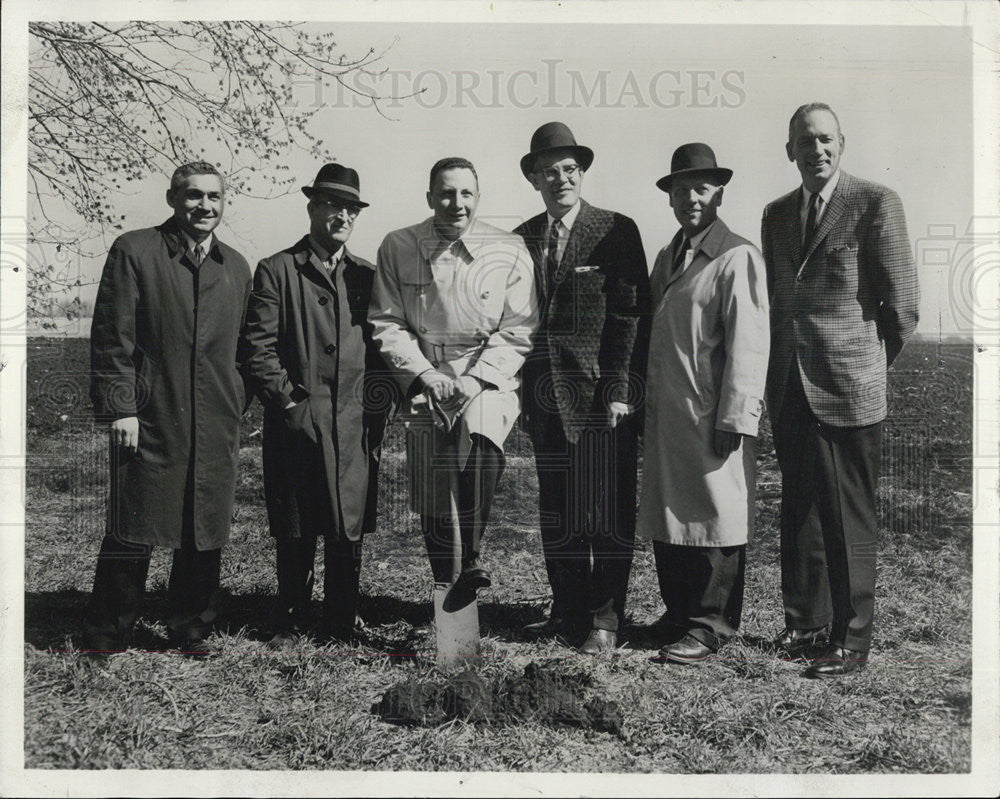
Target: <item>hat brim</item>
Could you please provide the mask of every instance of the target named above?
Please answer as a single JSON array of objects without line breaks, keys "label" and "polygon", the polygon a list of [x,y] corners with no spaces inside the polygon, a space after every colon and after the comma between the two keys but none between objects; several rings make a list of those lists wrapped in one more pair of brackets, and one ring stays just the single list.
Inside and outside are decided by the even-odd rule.
[{"label": "hat brim", "polygon": [[719,167],[713,168],[706,168],[700,167],[680,170],[665,176],[656,181],[656,186],[662,191],[669,192],[673,180],[679,177],[700,174],[710,175],[719,180],[720,185],[726,186],[734,174],[731,169]]},{"label": "hat brim", "polygon": [[530,179],[536,159],[545,154],[558,151],[569,151],[577,158],[581,168],[585,171],[591,166],[595,155],[590,148],[580,145],[561,145],[555,147],[545,148],[529,153],[522,157],[520,164],[521,170],[526,179]]},{"label": "hat brim", "polygon": [[302,186],[301,190],[307,198],[311,199],[316,195],[328,196],[339,199],[362,208],[369,207],[369,203],[365,202],[354,196],[348,193],[333,189],[323,188],[315,188],[311,186]]}]

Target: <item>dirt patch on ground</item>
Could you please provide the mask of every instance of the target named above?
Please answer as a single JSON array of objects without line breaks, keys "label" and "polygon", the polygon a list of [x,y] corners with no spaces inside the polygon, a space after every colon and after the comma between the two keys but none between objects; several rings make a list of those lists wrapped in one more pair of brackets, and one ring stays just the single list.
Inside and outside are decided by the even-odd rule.
[{"label": "dirt patch on ground", "polygon": [[521,675],[503,678],[494,683],[487,682],[478,672],[468,669],[452,676],[420,679],[411,677],[391,687],[371,709],[384,720],[395,724],[433,727],[449,719],[459,719],[472,723],[519,723],[528,721],[555,726],[569,726],[608,732],[621,737],[623,721],[621,709],[616,702],[603,698],[584,675],[569,674],[551,666],[528,664]]}]

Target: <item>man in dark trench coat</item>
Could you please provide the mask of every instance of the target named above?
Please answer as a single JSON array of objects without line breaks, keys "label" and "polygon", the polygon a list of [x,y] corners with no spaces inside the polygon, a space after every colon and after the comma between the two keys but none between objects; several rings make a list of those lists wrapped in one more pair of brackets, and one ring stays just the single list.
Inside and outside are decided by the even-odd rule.
[{"label": "man in dark trench coat", "polygon": [[117,651],[127,646],[139,611],[153,545],[175,549],[167,594],[169,636],[173,644],[191,653],[205,653],[205,640],[216,617],[221,549],[228,539],[235,490],[240,420],[245,403],[245,391],[238,363],[237,342],[250,288],[250,268],[244,258],[213,235],[225,208],[225,184],[222,175],[209,163],[195,162],[176,168],[166,197],[175,214],[160,226],[124,233],[112,245],[101,277],[91,332],[91,394],[98,422],[109,423],[111,476],[106,531],[97,562],[95,584],[84,628],[84,649],[93,652]]},{"label": "man in dark trench coat", "polygon": [[291,247],[261,261],[256,270],[244,334],[249,357],[249,374],[254,390],[264,406],[263,455],[264,484],[271,533],[277,540],[278,596],[272,647],[287,647],[307,626],[313,583],[316,537],[324,537],[324,595],[321,638],[346,641],[354,636],[363,537],[375,528],[378,457],[386,415],[393,404],[394,388],[373,345],[366,318],[374,273],[374,265],[348,251],[345,246],[359,212],[368,205],[360,199],[358,175],[354,170],[332,162],[321,168],[312,186],[302,188],[308,199],[309,233]]}]

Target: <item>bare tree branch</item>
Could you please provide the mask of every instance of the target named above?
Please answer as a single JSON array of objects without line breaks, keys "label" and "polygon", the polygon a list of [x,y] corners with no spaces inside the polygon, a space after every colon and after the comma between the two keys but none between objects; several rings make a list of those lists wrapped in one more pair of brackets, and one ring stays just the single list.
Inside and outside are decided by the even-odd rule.
[{"label": "bare tree branch", "polygon": [[[369,47],[359,58],[340,51],[330,32],[313,32],[296,23],[237,21],[146,21],[104,22],[46,21],[29,23],[29,173],[34,201],[29,222],[30,240],[47,248],[89,254],[105,249],[108,236],[122,229],[121,198],[128,184],[155,174],[168,174],[179,164],[194,160],[225,160],[229,190],[252,197],[274,197],[287,193],[290,180],[278,170],[261,171],[260,163],[278,160],[294,148],[323,161],[335,157],[309,127],[319,105],[304,107],[295,103],[294,85],[313,80],[370,98],[376,111],[385,117],[381,102],[392,98],[365,91],[349,79],[355,73],[376,76],[386,52]],[[29,263],[29,314],[56,306],[52,293],[80,282],[61,278],[56,264]]]}]

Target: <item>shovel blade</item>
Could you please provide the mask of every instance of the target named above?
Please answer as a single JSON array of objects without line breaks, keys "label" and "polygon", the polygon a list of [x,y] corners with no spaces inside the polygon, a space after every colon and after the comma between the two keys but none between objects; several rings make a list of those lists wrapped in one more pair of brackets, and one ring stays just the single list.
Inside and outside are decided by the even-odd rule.
[{"label": "shovel blade", "polygon": [[434,612],[437,648],[437,661],[439,665],[445,666],[463,662],[465,659],[477,657],[480,653],[480,642],[478,612],[478,606],[474,596],[467,602],[456,603],[453,596],[449,601],[450,584],[436,584],[434,590]]}]

